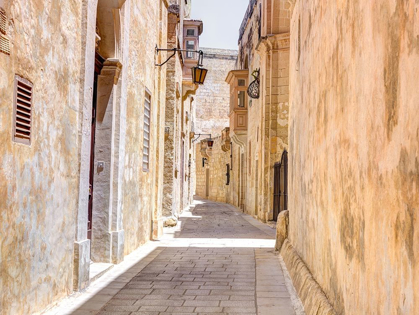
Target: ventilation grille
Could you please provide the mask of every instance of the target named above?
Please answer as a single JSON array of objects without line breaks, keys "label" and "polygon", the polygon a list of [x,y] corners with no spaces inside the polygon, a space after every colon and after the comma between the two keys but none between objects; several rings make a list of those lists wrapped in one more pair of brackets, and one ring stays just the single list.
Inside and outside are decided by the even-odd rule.
[{"label": "ventilation grille", "polygon": [[1,34],[0,35],[0,52],[4,53],[5,54],[10,55],[10,51],[9,40],[8,38]]},{"label": "ventilation grille", "polygon": [[0,8],[0,52],[10,55],[9,40],[6,36],[6,29],[7,21],[6,16],[4,10]]},{"label": "ventilation grille", "polygon": [[31,141],[31,133],[32,111],[32,89],[33,85],[28,81],[16,75],[15,78],[15,85],[14,108],[14,125],[13,140],[17,142],[30,145]]},{"label": "ventilation grille", "polygon": [[151,110],[151,95],[146,91],[145,97],[144,110],[144,133],[143,146],[143,170],[148,170],[149,168],[149,160],[150,138],[150,132]]},{"label": "ventilation grille", "polygon": [[6,24],[7,18],[6,20],[6,15],[3,9],[0,8],[0,33],[4,34],[5,36],[6,34]]}]

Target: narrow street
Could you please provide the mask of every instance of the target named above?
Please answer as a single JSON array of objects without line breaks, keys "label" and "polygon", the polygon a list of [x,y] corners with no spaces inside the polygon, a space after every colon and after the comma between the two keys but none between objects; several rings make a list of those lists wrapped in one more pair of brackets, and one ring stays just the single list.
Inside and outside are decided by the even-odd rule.
[{"label": "narrow street", "polygon": [[[151,254],[136,262],[133,266],[110,282],[99,284],[100,292],[89,295],[89,300],[78,306],[76,300],[65,314],[86,315],[98,314],[104,315],[177,314],[279,314],[283,315],[295,314],[278,257],[274,252],[274,229],[257,221],[248,215],[244,215],[230,205],[212,202],[195,200],[195,207],[180,218],[180,228],[168,228],[164,237]],[[50,314],[64,314],[62,308]],[[83,294],[77,299],[83,300]]]}]

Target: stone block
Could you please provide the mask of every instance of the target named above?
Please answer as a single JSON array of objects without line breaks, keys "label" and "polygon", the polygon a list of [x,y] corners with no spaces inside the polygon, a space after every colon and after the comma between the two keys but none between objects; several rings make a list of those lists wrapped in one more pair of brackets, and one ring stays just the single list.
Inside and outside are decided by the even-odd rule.
[{"label": "stone block", "polygon": [[111,233],[111,245],[112,243],[111,259],[113,264],[117,264],[123,261],[124,259],[124,239],[125,241],[124,234],[124,230],[119,230],[121,231],[115,231]]},{"label": "stone block", "polygon": [[74,259],[73,282],[73,290],[78,291],[85,289],[89,285],[90,263],[90,240],[86,238],[86,240],[74,243]]},{"label": "stone block", "polygon": [[275,249],[276,251],[280,251],[283,244],[286,239],[287,239],[288,235],[289,214],[288,210],[284,211],[283,211],[278,215],[276,227],[276,240]]}]

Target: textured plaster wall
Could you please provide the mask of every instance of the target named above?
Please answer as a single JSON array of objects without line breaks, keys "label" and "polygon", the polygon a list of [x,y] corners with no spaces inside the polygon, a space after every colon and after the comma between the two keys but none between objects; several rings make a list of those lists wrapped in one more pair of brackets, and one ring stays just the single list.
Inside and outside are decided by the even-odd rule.
[{"label": "textured plaster wall", "polygon": [[[153,210],[155,206],[155,200],[161,192],[161,188],[155,188],[156,181],[162,175],[158,175],[158,170],[161,166],[162,158],[156,159],[157,149],[163,141],[164,131],[160,120],[164,116],[165,92],[165,86],[158,81],[165,79],[165,68],[154,67],[155,59],[154,46],[166,42],[167,10],[162,1],[146,0],[131,1],[131,17],[129,35],[129,58],[126,66],[128,87],[127,96],[126,123],[126,141],[125,145],[122,207],[123,215],[123,224],[125,235],[125,254],[128,254],[150,239],[153,214]],[[151,108],[150,161],[149,170],[143,170],[142,160],[143,156],[144,102],[146,89],[151,93]],[[159,25],[160,19],[162,24],[160,30]],[[160,146],[159,152],[163,151]]]},{"label": "textured plaster wall", "polygon": [[[81,29],[82,3],[75,1],[0,1],[8,17],[7,29],[11,44],[11,56],[0,54],[0,166],[0,314],[30,314],[43,308],[50,303],[70,293],[72,289],[73,244],[75,237],[75,216],[77,209],[79,178],[79,144],[78,130],[81,125],[79,93],[80,85]],[[33,82],[32,127],[32,144],[28,146],[12,143],[13,101],[13,86],[15,73]]]},{"label": "textured plaster wall", "polygon": [[[290,103],[290,144],[289,239],[298,253],[305,262],[339,314],[419,314],[419,228],[418,220],[419,198],[419,129],[417,75],[419,71],[419,4],[414,1],[317,1],[299,0],[293,11],[291,36]],[[299,61],[298,38],[299,19],[301,23],[301,48]]]}]

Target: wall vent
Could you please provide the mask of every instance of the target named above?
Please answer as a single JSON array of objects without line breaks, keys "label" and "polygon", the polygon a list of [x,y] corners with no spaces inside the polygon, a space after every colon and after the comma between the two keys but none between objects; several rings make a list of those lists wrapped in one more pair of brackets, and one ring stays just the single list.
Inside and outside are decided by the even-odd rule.
[{"label": "wall vent", "polygon": [[13,124],[14,128],[13,133],[13,141],[20,143],[29,145],[31,144],[32,110],[32,95],[33,85],[28,80],[24,79],[17,75],[15,76],[14,95],[14,101]]},{"label": "wall vent", "polygon": [[0,52],[1,52],[7,55],[10,55],[10,50],[9,39],[5,36],[1,34],[0,35]]},{"label": "wall vent", "polygon": [[6,30],[7,20],[5,12],[1,7],[0,10],[0,33],[6,35]]},{"label": "wall vent", "polygon": [[6,35],[6,31],[7,21],[6,15],[4,10],[0,8],[0,52],[10,55],[10,49],[9,40]]}]

